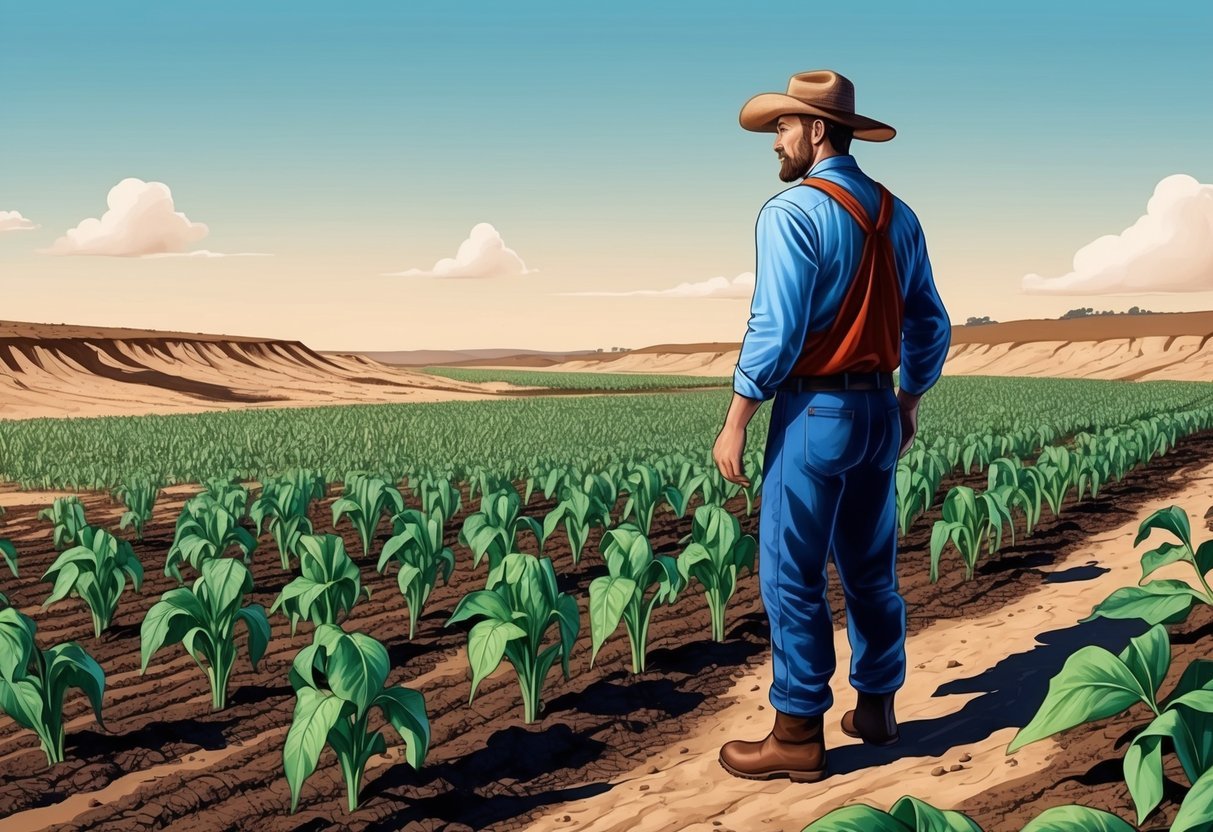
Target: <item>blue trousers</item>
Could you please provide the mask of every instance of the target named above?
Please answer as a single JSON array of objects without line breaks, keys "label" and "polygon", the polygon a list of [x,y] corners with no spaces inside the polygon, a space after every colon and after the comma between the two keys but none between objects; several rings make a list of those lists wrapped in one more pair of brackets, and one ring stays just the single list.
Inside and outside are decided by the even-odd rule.
[{"label": "blue trousers", "polygon": [[774,398],[764,461],[759,533],[761,595],[770,621],[773,670],[770,702],[780,712],[803,717],[821,715],[834,704],[830,681],[835,669],[833,623],[827,597],[827,559],[832,556],[843,588],[852,655],[850,681],[856,690],[872,694],[893,692],[904,684],[906,611],[896,578],[896,503],[894,477],[901,437],[899,409],[893,390],[778,392]]}]

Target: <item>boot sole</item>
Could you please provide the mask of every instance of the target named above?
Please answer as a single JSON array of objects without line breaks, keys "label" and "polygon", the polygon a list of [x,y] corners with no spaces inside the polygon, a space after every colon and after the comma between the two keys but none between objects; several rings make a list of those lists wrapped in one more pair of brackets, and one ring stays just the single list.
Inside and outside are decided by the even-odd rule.
[{"label": "boot sole", "polygon": [[777,770],[760,774],[751,774],[738,771],[723,761],[718,759],[718,761],[724,770],[734,776],[752,780],[765,781],[787,776],[791,782],[802,783],[815,783],[824,778],[827,774],[826,770],[810,771]]},{"label": "boot sole", "polygon": [[883,741],[876,741],[870,740],[857,733],[853,733],[845,728],[840,726],[840,728],[845,735],[862,740],[866,744],[881,747],[891,746],[898,743],[901,740],[899,734],[895,735],[890,739]]}]

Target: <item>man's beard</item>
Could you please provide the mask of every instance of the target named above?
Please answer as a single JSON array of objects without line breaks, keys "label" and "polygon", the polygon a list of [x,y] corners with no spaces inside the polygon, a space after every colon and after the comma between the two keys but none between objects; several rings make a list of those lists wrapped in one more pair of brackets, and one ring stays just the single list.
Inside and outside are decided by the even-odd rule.
[{"label": "man's beard", "polygon": [[798,144],[794,158],[786,153],[781,163],[780,176],[781,181],[788,182],[805,178],[812,166],[813,160],[813,154],[812,147],[808,141],[802,139]]}]

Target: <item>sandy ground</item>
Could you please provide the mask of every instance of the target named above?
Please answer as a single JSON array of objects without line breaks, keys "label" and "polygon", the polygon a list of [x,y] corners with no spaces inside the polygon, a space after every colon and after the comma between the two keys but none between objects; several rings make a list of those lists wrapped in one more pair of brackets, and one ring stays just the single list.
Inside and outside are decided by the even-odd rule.
[{"label": "sandy ground", "polygon": [[[902,795],[911,794],[945,809],[1011,778],[1028,778],[1045,767],[1056,746],[1049,740],[1031,744],[1008,759],[1005,749],[1018,728],[1011,726],[983,734],[992,717],[986,707],[966,708],[966,704],[983,693],[944,693],[949,688],[958,689],[1011,657],[1026,657],[1042,647],[1037,635],[1071,628],[1114,589],[1137,583],[1144,544],[1135,550],[1133,544],[1139,523],[1152,512],[1173,502],[1188,509],[1194,530],[1204,526],[1203,513],[1213,499],[1213,462],[1184,477],[1188,485],[1177,495],[1144,503],[1133,521],[1097,537],[1053,567],[1055,572],[1078,569],[1090,579],[1046,583],[1018,603],[982,617],[934,624],[906,640],[910,672],[897,704],[904,741],[899,749],[870,749],[839,732],[838,719],[855,701],[845,673],[850,653],[844,629],[835,632],[839,669],[833,684],[837,704],[827,718],[826,732],[832,775],[818,784],[793,784],[786,780],[761,782],[734,778],[717,763],[720,744],[731,739],[762,739],[771,724],[769,653],[766,669],[740,677],[729,694],[735,702],[676,745],[659,751],[643,766],[613,781],[614,787],[598,796],[558,806],[528,827],[539,832],[574,829],[589,832],[718,832],[722,830],[798,830],[837,807],[861,801],[885,810]],[[1156,577],[1185,577],[1180,563]],[[963,768],[937,777],[931,770],[955,765]],[[951,742],[952,737],[980,737],[969,742]]]}]

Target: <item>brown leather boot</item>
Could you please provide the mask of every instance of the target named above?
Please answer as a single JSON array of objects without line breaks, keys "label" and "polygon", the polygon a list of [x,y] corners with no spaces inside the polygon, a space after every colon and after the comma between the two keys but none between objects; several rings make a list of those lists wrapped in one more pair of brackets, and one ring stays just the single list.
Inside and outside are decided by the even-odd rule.
[{"label": "brown leather boot", "polygon": [[735,776],[758,780],[767,780],[785,776],[794,782],[816,782],[826,775],[826,750],[824,742],[823,719],[821,715],[806,718],[796,717],[776,711],[774,727],[769,735],[761,741],[731,741],[724,744],[720,751],[720,763],[724,769]]},{"label": "brown leather boot", "polygon": [[894,701],[895,693],[879,694],[869,694],[857,691],[858,697],[856,709],[846,711],[841,720],[841,729],[846,735],[861,739],[866,743],[878,746],[893,745],[899,741],[899,733],[894,710]]}]

